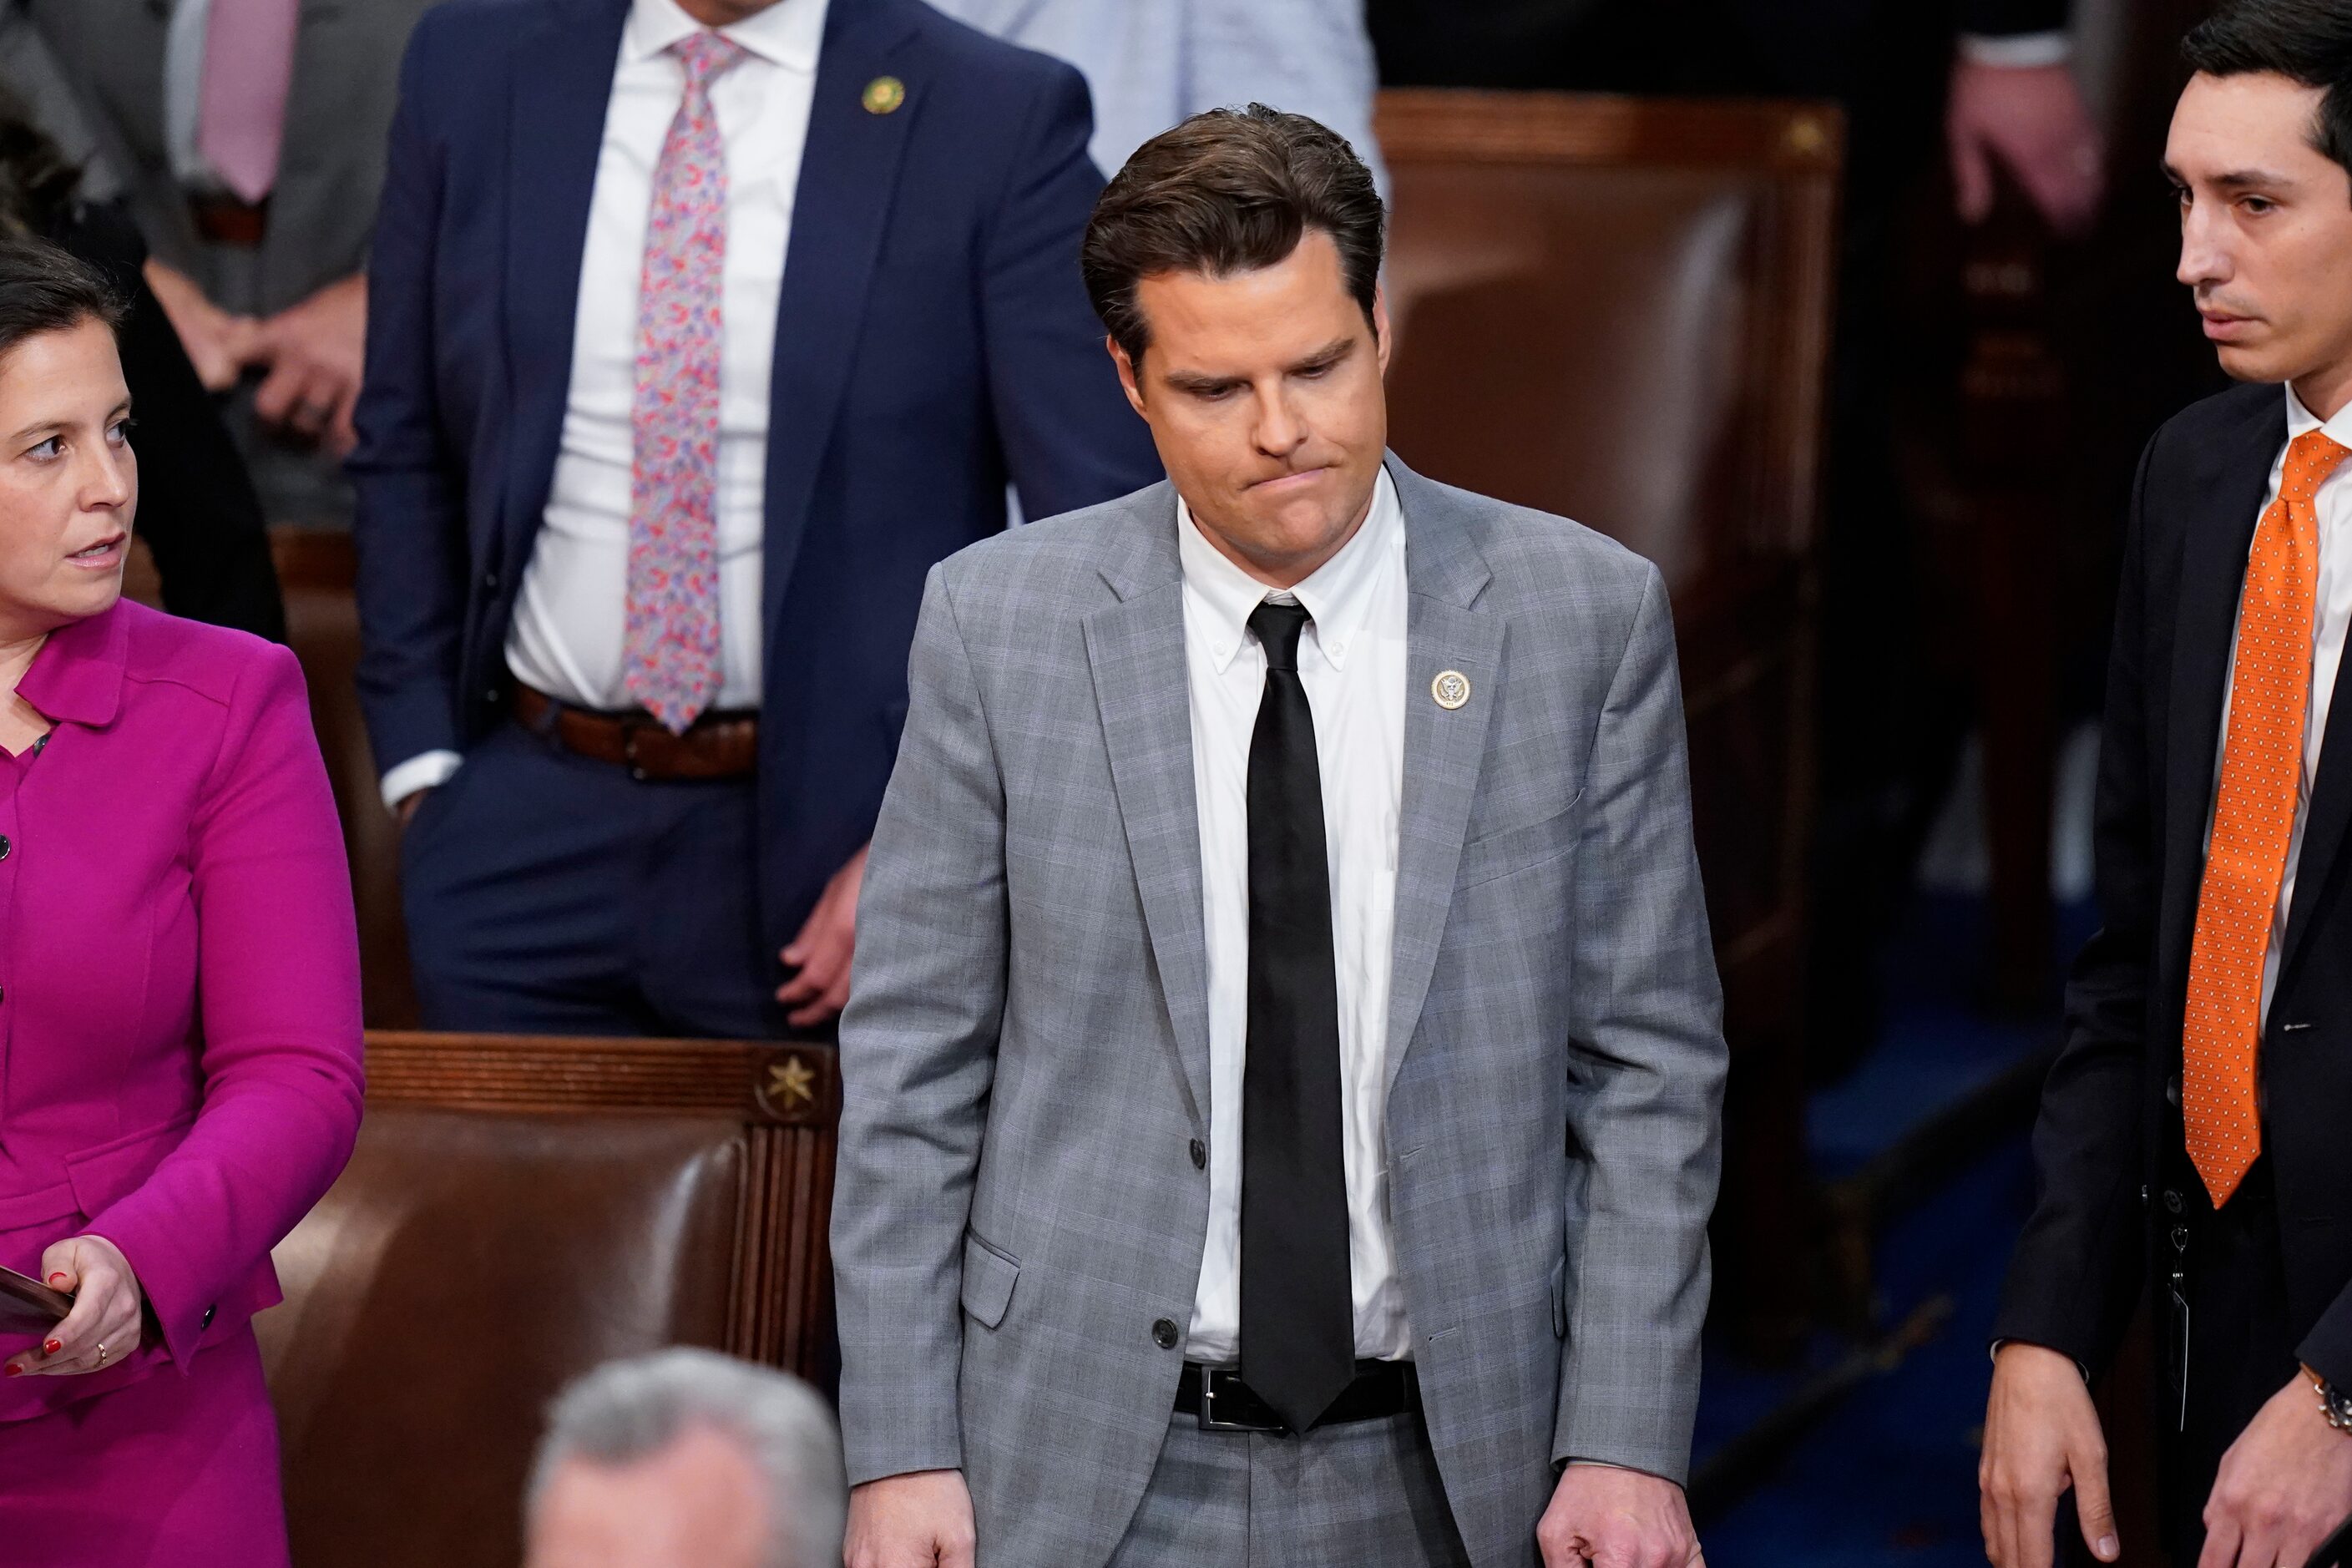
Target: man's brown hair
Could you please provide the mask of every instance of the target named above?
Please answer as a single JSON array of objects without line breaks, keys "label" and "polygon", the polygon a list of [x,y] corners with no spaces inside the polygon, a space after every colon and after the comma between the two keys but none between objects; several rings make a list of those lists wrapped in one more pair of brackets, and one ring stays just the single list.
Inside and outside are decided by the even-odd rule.
[{"label": "man's brown hair", "polygon": [[1149,342],[1148,325],[1135,298],[1144,278],[1181,270],[1220,277],[1271,267],[1287,259],[1309,229],[1325,231],[1337,247],[1347,288],[1370,321],[1383,251],[1385,212],[1370,172],[1344,138],[1312,119],[1253,103],[1244,110],[1215,109],[1194,115],[1147,142],[1132,155],[1099,197],[1084,238],[1080,266],[1092,303],[1115,342],[1139,365]]}]

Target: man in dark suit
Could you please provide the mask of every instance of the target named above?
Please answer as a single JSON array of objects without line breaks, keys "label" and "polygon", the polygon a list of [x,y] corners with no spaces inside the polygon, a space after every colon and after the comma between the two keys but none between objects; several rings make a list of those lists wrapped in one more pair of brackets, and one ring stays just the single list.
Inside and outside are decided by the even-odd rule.
[{"label": "man in dark suit", "polygon": [[1124,406],[1077,275],[1077,242],[1101,181],[1087,155],[1091,113],[1078,73],[898,0],[460,0],[421,23],[404,67],[373,263],[367,380],[359,412],[361,691],[388,801],[407,818],[403,873],[419,997],[428,1024],[484,1029],[759,1035],[823,1022],[845,999],[863,857],[905,715],[907,653],[928,566],[1005,523],[1008,480],[1031,518],[1096,503],[1158,478],[1149,434]]},{"label": "man in dark suit", "polygon": [[2300,1568],[2352,1507],[2352,909],[2345,887],[2352,813],[2352,719],[2341,671],[2352,605],[2352,0],[2236,0],[2190,34],[2185,52],[2197,71],[2179,100],[2166,154],[2184,218],[2179,267],[2226,372],[2248,384],[2196,405],[2163,426],[2145,452],[2135,490],[2110,669],[2098,793],[2098,889],[2105,923],[2077,962],[2068,993],[2068,1037],[2046,1088],[2033,1142],[2041,1188],[2000,1310],[1981,1472],[1986,1550],[1999,1568],[2039,1568],[2052,1562],[2054,1505],[2071,1486],[2084,1542],[2103,1562],[2118,1556],[2100,1426],[2085,1382],[2105,1367],[2143,1291],[2151,1292],[2163,1362],[2158,1386],[2166,1545],[2182,1568]]}]

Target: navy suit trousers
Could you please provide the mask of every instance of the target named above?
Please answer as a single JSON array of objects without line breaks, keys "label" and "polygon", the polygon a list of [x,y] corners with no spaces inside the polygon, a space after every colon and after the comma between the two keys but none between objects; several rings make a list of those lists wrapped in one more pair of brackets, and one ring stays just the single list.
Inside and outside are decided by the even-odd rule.
[{"label": "navy suit trousers", "polygon": [[481,1032],[764,1038],[785,1032],[772,993],[782,977],[759,931],[754,785],[751,781],[635,781],[622,766],[579,757],[512,723],[478,742],[457,773],[422,804],[403,839],[404,899],[414,973],[426,1028]]}]

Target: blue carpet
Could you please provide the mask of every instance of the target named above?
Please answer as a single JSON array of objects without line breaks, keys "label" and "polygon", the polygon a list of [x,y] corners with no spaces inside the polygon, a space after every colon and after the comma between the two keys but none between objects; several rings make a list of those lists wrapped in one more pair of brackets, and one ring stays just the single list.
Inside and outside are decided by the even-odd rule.
[{"label": "blue carpet", "polygon": [[1896,1319],[1933,1294],[1949,1295],[1954,1310],[1939,1334],[1889,1373],[1873,1377],[1797,1444],[1773,1480],[1711,1526],[1704,1536],[1710,1568],[1852,1568],[1888,1563],[1933,1568],[1979,1568],[1984,1561],[1977,1528],[1976,1441],[1989,1372],[1985,1347],[1998,1300],[2000,1274],[2031,1199],[2031,1175],[2021,1137],[1986,1159],[1891,1229],[1879,1250],[1881,1276]]},{"label": "blue carpet", "polygon": [[[1890,1326],[1939,1296],[1951,1310],[1937,1334],[1891,1371],[1873,1374],[1791,1447],[1771,1479],[1705,1531],[1710,1568],[1840,1568],[1874,1563],[1958,1568],[1983,1563],[1976,1522],[1975,1445],[1989,1372],[1985,1348],[2004,1269],[2031,1200],[2030,1162],[2020,1132],[1890,1226],[1876,1247],[1875,1274]],[[1828,1182],[1850,1174],[1938,1112],[1991,1081],[2056,1038],[2057,1011],[2024,1019],[1987,1014],[1975,994],[1985,949],[1985,911],[1980,900],[1949,896],[1917,899],[1892,937],[1882,961],[1888,1006],[1884,1037],[1850,1076],[1811,1096],[1807,1133],[1815,1176]],[[1822,1333],[1796,1368],[1749,1368],[1710,1343],[1696,1449],[1702,1461],[1854,1347]],[[2089,932],[2092,912],[2080,906],[2063,911],[2058,941],[2071,953]]]}]

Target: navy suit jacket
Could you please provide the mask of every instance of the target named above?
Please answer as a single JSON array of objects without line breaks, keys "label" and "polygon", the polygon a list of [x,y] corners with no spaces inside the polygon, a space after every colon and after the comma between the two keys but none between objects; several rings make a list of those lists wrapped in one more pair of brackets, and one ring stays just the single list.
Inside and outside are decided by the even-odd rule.
[{"label": "navy suit jacket", "polygon": [[[1077,244],[1102,180],[1087,154],[1092,116],[1084,80],[1072,68],[987,37],[912,0],[831,0],[782,287],[765,485],[764,688],[760,753],[762,921],[772,952],[794,934],[825,882],[870,837],[905,714],[907,656],[929,566],[1006,523],[1006,483],[1038,519],[1128,493],[1161,477],[1147,429],[1126,406],[1078,278]],[[606,108],[629,0],[451,0],[422,19],[405,58],[372,261],[366,382],[356,411],[361,697],[380,768],[438,748],[459,751],[501,721],[510,679],[502,658],[513,605],[547,501],[568,393],[581,258]],[[905,84],[903,106],[876,114],[861,102],[867,83],[887,74]]]}]

